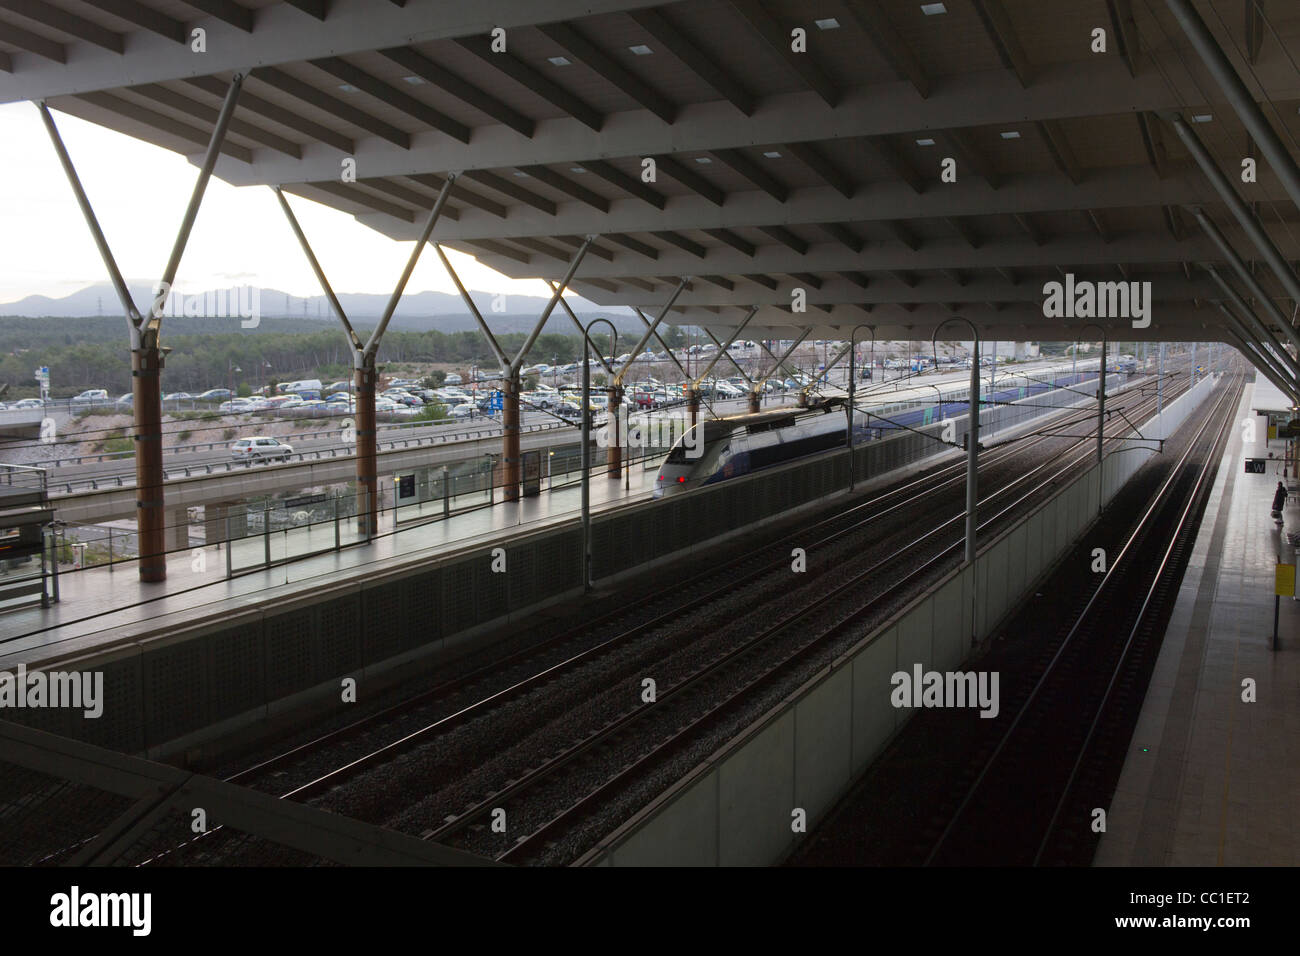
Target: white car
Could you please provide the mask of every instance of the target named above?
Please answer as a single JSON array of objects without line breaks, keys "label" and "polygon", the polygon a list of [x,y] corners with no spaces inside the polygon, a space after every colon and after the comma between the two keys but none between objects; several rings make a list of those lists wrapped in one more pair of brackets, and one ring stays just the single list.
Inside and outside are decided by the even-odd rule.
[{"label": "white car", "polygon": [[32,398],[25,398],[17,401],[10,405],[11,410],[38,409],[43,408],[44,403],[40,399]]},{"label": "white car", "polygon": [[473,404],[467,403],[462,403],[451,408],[450,413],[453,418],[461,419],[473,417],[477,410]]},{"label": "white car", "polygon": [[220,404],[218,410],[223,413],[233,413],[251,411],[254,406],[252,400],[245,398],[235,398]]},{"label": "white car", "polygon": [[230,446],[232,457],[236,460],[252,461],[256,460],[267,461],[273,459],[285,461],[294,453],[292,446],[271,437],[261,436],[255,436],[247,438],[239,439]]}]

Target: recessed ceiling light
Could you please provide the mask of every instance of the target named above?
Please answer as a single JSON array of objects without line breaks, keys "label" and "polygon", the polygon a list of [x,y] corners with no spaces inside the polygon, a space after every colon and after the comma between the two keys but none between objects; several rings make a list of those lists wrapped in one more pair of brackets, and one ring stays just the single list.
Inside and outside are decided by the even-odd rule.
[{"label": "recessed ceiling light", "polygon": [[696,157],[695,162],[702,164],[708,164],[712,162],[711,158],[707,157]]},{"label": "recessed ceiling light", "polygon": [[766,158],[774,159],[777,158],[781,158],[782,154],[778,151],[765,151],[762,155]]},{"label": "recessed ceiling light", "polygon": [[584,167],[578,166],[570,167],[570,171],[576,173],[584,173],[587,171]]},{"label": "recessed ceiling light", "polygon": [[919,138],[915,141],[918,146],[926,147],[935,145],[935,140],[931,138]]},{"label": "recessed ceiling light", "polygon": [[426,82],[421,76],[413,75],[403,76],[403,81],[411,85],[420,85]]},{"label": "recessed ceiling light", "polygon": [[634,54],[640,56],[649,55],[653,52],[651,48],[642,44],[632,45],[627,49]]},{"label": "recessed ceiling light", "polygon": [[521,178],[526,178],[530,175],[523,171],[517,170],[512,174],[516,177]]},{"label": "recessed ceiling light", "polygon": [[931,3],[923,3],[920,8],[923,14],[927,16],[931,16],[945,14],[948,10],[943,2],[933,2]]},{"label": "recessed ceiling light", "polygon": [[841,26],[837,18],[831,17],[829,18],[815,19],[814,22],[817,27],[822,30],[828,30],[837,29]]},{"label": "recessed ceiling light", "polygon": [[571,61],[567,58],[563,56],[555,56],[547,58],[549,63],[556,66],[566,66],[571,64]]},{"label": "recessed ceiling light", "polygon": [[1013,130],[1009,131],[1004,131],[1000,133],[1001,138],[1005,140],[1020,139],[1020,132]]},{"label": "recessed ceiling light", "polygon": [[339,85],[339,89],[344,92],[350,93],[354,93],[359,91],[358,87],[345,83]]},{"label": "recessed ceiling light", "polygon": [[1209,123],[1212,119],[1212,114],[1193,114],[1191,118],[1193,123]]}]

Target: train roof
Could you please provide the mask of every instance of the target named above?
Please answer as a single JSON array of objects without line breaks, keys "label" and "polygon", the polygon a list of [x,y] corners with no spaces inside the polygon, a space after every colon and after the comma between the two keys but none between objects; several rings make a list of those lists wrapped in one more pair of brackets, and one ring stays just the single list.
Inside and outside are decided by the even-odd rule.
[{"label": "train roof", "polygon": [[[963,391],[968,387],[970,374],[968,370],[931,374],[872,384],[860,384],[855,395],[856,404],[861,408],[879,407],[897,404],[914,404],[936,399],[936,387],[944,392]],[[1075,365],[1068,361],[1019,363],[998,368],[996,386],[1002,388],[1032,382],[1049,382],[1052,375],[1070,371]],[[1079,370],[1096,370],[1098,359],[1080,359],[1076,366]],[[986,390],[988,382],[987,369],[981,369],[981,388]]]}]

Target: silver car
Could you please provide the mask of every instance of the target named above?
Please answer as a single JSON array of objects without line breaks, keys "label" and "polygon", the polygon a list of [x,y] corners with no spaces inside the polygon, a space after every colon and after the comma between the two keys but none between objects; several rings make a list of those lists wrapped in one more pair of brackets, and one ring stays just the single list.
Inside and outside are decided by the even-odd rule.
[{"label": "silver car", "polygon": [[257,460],[267,461],[273,459],[285,461],[294,453],[291,445],[281,442],[274,438],[262,436],[256,436],[237,440],[230,447],[232,457],[236,460],[250,461]]}]

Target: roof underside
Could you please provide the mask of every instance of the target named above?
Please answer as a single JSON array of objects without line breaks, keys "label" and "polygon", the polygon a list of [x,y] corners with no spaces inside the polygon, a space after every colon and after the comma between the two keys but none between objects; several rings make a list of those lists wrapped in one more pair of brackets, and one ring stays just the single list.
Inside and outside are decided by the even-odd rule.
[{"label": "roof underside", "polygon": [[[500,0],[461,4],[416,0],[0,0],[0,101],[31,99],[199,159],[233,73],[248,75],[215,173],[233,184],[269,184],[340,209],[394,239],[416,239],[447,172],[461,172],[433,237],[510,276],[560,279],[585,235],[597,236],[571,285],[594,302],[659,310],[684,276],[690,279],[669,319],[706,325],[724,335],[757,306],[750,330],[835,336],[866,322],[883,338],[926,338],[944,320],[964,315],[989,339],[1073,339],[1087,320],[1043,318],[1044,282],[1077,280],[1152,282],[1151,328],[1112,319],[1115,338],[1224,339],[1219,288],[1199,265],[1223,260],[1190,213],[1201,207],[1248,262],[1258,255],[1167,122],[1172,113],[1188,120],[1288,260],[1300,259],[1300,214],[1262,159],[1256,183],[1241,183],[1242,160],[1257,155],[1249,137],[1162,0],[947,0],[945,13],[926,16],[918,0],[704,0],[663,4],[615,0]],[[1200,0],[1199,11],[1294,157],[1300,127],[1300,5],[1280,0]],[[1297,307],[1262,265],[1251,268],[1287,316]],[[807,53],[790,50],[794,29],[806,30]],[[357,182],[341,181],[347,157],[355,157]],[[1096,28],[1106,30],[1106,53],[1091,51]],[[193,29],[205,30],[206,53],[192,50]],[[492,50],[492,29],[504,29],[505,52]],[[941,177],[945,158],[956,160],[956,182]],[[796,289],[806,294],[807,311],[791,312]]]}]

